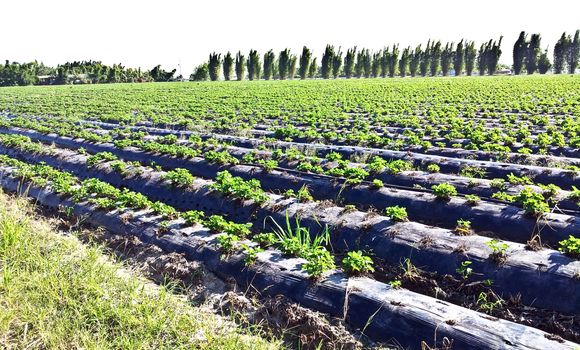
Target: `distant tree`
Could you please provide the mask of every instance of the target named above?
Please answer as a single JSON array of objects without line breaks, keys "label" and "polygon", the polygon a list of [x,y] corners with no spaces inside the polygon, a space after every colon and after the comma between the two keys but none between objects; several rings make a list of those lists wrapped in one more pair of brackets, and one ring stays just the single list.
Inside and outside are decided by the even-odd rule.
[{"label": "distant tree", "polygon": [[490,40],[486,49],[487,54],[486,59],[487,70],[489,75],[494,75],[497,69],[500,57],[502,53],[501,49],[501,45],[503,38],[501,35],[498,42]]},{"label": "distant tree", "polygon": [[568,42],[566,53],[567,62],[568,68],[568,73],[573,74],[577,68],[580,57],[580,29],[575,32],[574,38],[569,37]]},{"label": "distant tree", "polygon": [[300,61],[299,70],[298,68],[300,78],[304,80],[307,77],[309,70],[311,64],[312,54],[311,50],[305,46],[304,45],[302,52],[300,56]]},{"label": "distant tree", "polygon": [[364,65],[365,55],[364,48],[357,53],[357,60],[355,66],[355,76],[360,79],[363,75],[364,71]]},{"label": "distant tree", "polygon": [[421,76],[424,77],[427,75],[429,64],[431,59],[431,55],[432,47],[430,39],[427,44],[426,49],[422,52],[420,64],[420,68],[419,66]]},{"label": "distant tree", "polygon": [[390,64],[391,58],[391,54],[388,47],[385,47],[381,52],[381,77],[385,78],[388,75],[389,71]]},{"label": "distant tree", "polygon": [[190,80],[195,81],[204,81],[208,80],[209,76],[209,71],[208,64],[204,63],[195,68],[194,72],[190,75]]},{"label": "distant tree", "polygon": [[228,81],[230,80],[233,74],[234,59],[230,52],[228,51],[223,60],[223,72],[224,78],[227,82]]},{"label": "distant tree", "polygon": [[321,68],[320,66],[321,74],[323,79],[329,79],[331,74],[332,74],[333,60],[335,54],[334,51],[334,46],[330,45],[327,45],[323,54],[321,61]]},{"label": "distant tree", "polygon": [[296,55],[290,55],[288,67],[287,72],[288,70],[288,79],[294,79],[295,75],[296,75],[297,59]]},{"label": "distant tree", "polygon": [[451,67],[452,62],[453,58],[454,44],[452,43],[446,43],[445,47],[444,48],[441,53],[441,71],[443,76],[447,76]]},{"label": "distant tree", "polygon": [[346,78],[350,78],[353,76],[356,57],[356,45],[355,47],[347,50],[344,60],[344,71]]},{"label": "distant tree", "polygon": [[149,73],[149,74],[155,82],[163,82],[170,81],[173,77],[176,71],[174,68],[172,71],[166,71],[160,68],[160,65],[156,65]]},{"label": "distant tree", "polygon": [[399,74],[401,77],[405,77],[407,72],[409,62],[411,55],[411,49],[412,48],[408,47],[404,49],[402,53],[401,58],[399,61]]},{"label": "distant tree", "polygon": [[464,62],[464,51],[463,40],[461,40],[458,44],[453,54],[453,66],[455,73],[456,76],[460,76],[462,74]]},{"label": "distant tree", "polygon": [[260,59],[259,55],[256,50],[250,50],[250,51],[247,63],[248,72],[248,76],[249,80],[258,80],[260,76],[260,68],[261,66]]},{"label": "distant tree", "polygon": [[368,49],[365,49],[364,52],[363,59],[364,57],[363,64],[364,77],[369,78],[371,77],[372,59],[371,55]]},{"label": "distant tree", "polygon": [[566,63],[566,52],[570,44],[568,35],[567,37],[565,32],[562,35],[555,45],[554,50],[554,74],[560,74],[564,71]]},{"label": "distant tree", "polygon": [[479,73],[480,77],[481,76],[485,75],[485,73],[487,66],[487,59],[488,53],[486,44],[481,44],[480,48],[478,52],[477,61],[477,65]]},{"label": "distant tree", "polygon": [[532,34],[531,38],[529,42],[526,46],[525,57],[525,63],[527,74],[533,74],[537,69],[538,63],[538,59],[541,52],[540,48],[541,40],[540,34]]},{"label": "distant tree", "polygon": [[315,56],[311,61],[308,73],[308,77],[312,79],[312,78],[316,78],[318,72],[318,68],[317,59]]},{"label": "distant tree", "polygon": [[439,71],[441,55],[441,43],[442,42],[438,41],[436,43],[432,43],[431,53],[430,60],[430,72],[431,76],[437,76]]},{"label": "distant tree", "polygon": [[290,51],[287,47],[285,50],[281,51],[279,55],[278,66],[278,71],[280,80],[284,80],[287,78],[288,70],[290,62]]},{"label": "distant tree", "polygon": [[332,74],[335,79],[339,76],[341,70],[342,64],[342,52],[340,46],[338,50],[333,56],[332,59]]},{"label": "distant tree", "polygon": [[211,81],[215,81],[219,79],[221,62],[221,54],[218,54],[214,52],[214,53],[210,54],[209,57],[208,67],[209,71],[209,76]]},{"label": "distant tree", "polygon": [[381,74],[381,65],[382,55],[380,51],[373,54],[372,62],[371,67],[372,76],[375,77],[379,77]]},{"label": "distant tree", "polygon": [[544,52],[539,55],[538,62],[538,70],[540,74],[546,74],[551,67],[551,65],[550,61],[548,57],[548,52],[547,48]]},{"label": "distant tree", "polygon": [[465,53],[465,65],[466,75],[471,76],[474,68],[475,66],[475,62],[477,55],[477,51],[475,47],[475,43],[472,41],[470,42],[466,42]]},{"label": "distant tree", "polygon": [[421,61],[422,56],[422,52],[421,45],[418,45],[413,52],[410,61],[409,67],[410,75],[413,77],[415,77]]},{"label": "distant tree", "polygon": [[245,73],[245,59],[244,54],[243,56],[239,50],[236,56],[235,65],[235,67],[236,77],[238,81],[240,81],[244,79]]},{"label": "distant tree", "polygon": [[526,54],[527,40],[525,31],[522,31],[514,45],[513,52],[513,67],[515,75],[519,75],[521,72]]},{"label": "distant tree", "polygon": [[396,70],[399,57],[399,48],[398,43],[397,45],[393,45],[389,59],[389,77],[394,77],[396,73]]},{"label": "distant tree", "polygon": [[266,80],[270,80],[272,77],[274,73],[275,56],[274,51],[270,50],[264,54],[263,63],[263,78]]}]

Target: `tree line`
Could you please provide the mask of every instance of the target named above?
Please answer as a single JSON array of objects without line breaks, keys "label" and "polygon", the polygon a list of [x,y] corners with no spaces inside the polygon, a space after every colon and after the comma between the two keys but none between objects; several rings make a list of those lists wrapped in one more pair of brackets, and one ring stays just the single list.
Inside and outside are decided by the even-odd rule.
[{"label": "tree line", "polygon": [[[261,55],[255,50],[251,50],[247,58],[239,50],[234,59],[230,51],[222,58],[222,54],[214,53],[210,54],[209,60],[196,68],[189,79],[194,81],[209,80],[220,80],[222,67],[224,80],[291,79],[301,79],[314,78],[331,79],[340,77],[351,78],[425,76],[472,75],[475,71],[480,75],[495,75],[499,67],[499,60],[502,54],[501,45],[503,37],[480,44],[478,49],[473,41],[462,40],[457,43],[429,40],[425,46],[408,47],[401,49],[397,44],[375,51],[364,48],[360,49],[355,46],[343,53],[341,48],[327,44],[319,64],[310,49],[305,46],[299,56],[293,55],[287,48],[276,54],[272,49]],[[541,50],[541,34],[532,34],[529,38],[525,32],[521,32],[513,47],[513,73],[519,76],[524,70],[528,74],[540,73],[545,75],[552,67],[555,74],[574,73],[578,65],[580,45],[579,30],[574,36],[563,34],[554,47],[553,65],[548,56],[548,49]]]},{"label": "tree line", "polygon": [[472,75],[477,64],[479,75],[495,74],[501,54],[500,46],[502,38],[485,43],[477,50],[473,41],[462,40],[457,44],[429,40],[424,48],[421,44],[414,48],[408,47],[402,49],[396,44],[377,51],[366,49],[350,48],[343,53],[342,48],[327,44],[319,63],[308,47],[304,46],[299,56],[293,55],[287,47],[277,54],[271,49],[262,55],[251,49],[247,58],[240,50],[235,56],[229,51],[223,57],[218,53],[210,53],[208,61],[196,67],[189,79],[196,81],[209,80],[214,81],[220,79],[222,70],[224,80],[245,80],[298,79],[317,78],[329,79],[341,76],[348,78],[358,78],[406,76],[436,76],[440,74],[447,77],[453,69],[454,75]]},{"label": "tree line", "polygon": [[[304,46],[299,55],[294,54],[287,48],[279,52],[270,50],[263,54],[251,49],[247,55],[239,51],[235,54],[228,52],[224,55],[214,52],[209,55],[208,61],[196,67],[189,79],[195,81],[214,80],[233,80],[310,79],[314,78],[333,79],[340,77],[353,78],[423,76],[471,75],[475,72],[480,75],[493,75],[498,71],[503,36],[495,40],[491,39],[477,47],[473,41],[462,39],[458,43],[430,40],[424,45],[401,48],[396,44],[374,51],[364,48],[352,47],[343,52],[341,47],[327,45],[319,62],[310,48]],[[120,64],[109,66],[99,61],[82,61],[68,62],[52,68],[36,61],[24,63],[6,61],[4,65],[0,65],[0,86],[33,85],[45,84],[155,82],[182,80],[181,76],[175,77],[176,70],[166,71],[158,65],[149,70],[127,68]],[[542,49],[541,34],[521,32],[513,47],[513,71],[514,75],[552,72],[556,74],[568,73],[573,74],[578,67],[580,55],[580,29],[573,34],[563,33],[554,46],[552,63],[548,56],[548,48]]]},{"label": "tree line", "polygon": [[4,65],[0,65],[0,86],[12,86],[41,85],[45,84],[55,85],[77,83],[87,84],[112,83],[173,81],[176,70],[165,71],[158,65],[150,70],[144,71],[140,69],[126,68],[120,64],[115,64],[111,66],[106,65],[99,61],[82,61],[68,62],[54,67],[50,67],[36,61],[26,63],[22,63],[5,61]]}]

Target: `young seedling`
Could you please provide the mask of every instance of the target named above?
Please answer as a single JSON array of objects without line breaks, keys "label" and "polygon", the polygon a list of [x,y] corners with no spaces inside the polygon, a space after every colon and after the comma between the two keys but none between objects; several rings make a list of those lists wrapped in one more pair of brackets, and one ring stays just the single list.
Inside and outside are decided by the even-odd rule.
[{"label": "young seedling", "polygon": [[343,267],[346,272],[353,275],[357,275],[374,272],[373,262],[371,258],[365,255],[360,251],[352,251],[347,253],[346,257],[342,261]]},{"label": "young seedling", "polygon": [[441,184],[432,186],[433,193],[438,199],[445,200],[449,200],[452,196],[456,196],[457,192],[456,188],[452,185],[447,183],[443,183]]},{"label": "young seedling", "polygon": [[506,252],[509,247],[509,245],[505,243],[500,243],[497,239],[493,239],[489,241],[485,244],[490,248],[491,248],[492,252],[489,256],[490,259],[495,262],[499,265],[505,263],[507,256]]},{"label": "young seedling", "polygon": [[330,253],[326,248],[320,246],[315,248],[308,251],[305,257],[307,261],[306,263],[302,265],[302,269],[306,271],[310,277],[317,279],[324,273],[335,268],[335,264],[334,259]]},{"label": "young seedling", "polygon": [[406,208],[399,206],[393,206],[385,208],[385,215],[394,221],[399,222],[403,222],[408,220],[408,215],[406,209]]},{"label": "young seedling", "polygon": [[456,225],[455,229],[455,233],[461,236],[464,236],[471,235],[473,232],[471,228],[471,221],[468,220],[458,219]]},{"label": "young seedling", "polygon": [[476,195],[470,194],[469,195],[465,195],[465,198],[467,205],[472,206],[476,206],[480,201],[480,197]]},{"label": "young seedling", "polygon": [[245,245],[242,245],[243,251],[246,255],[244,259],[245,266],[249,266],[254,265],[257,259],[257,254],[264,251],[261,247],[251,247],[247,245],[243,244]]},{"label": "young seedling", "polygon": [[384,187],[384,182],[379,179],[373,179],[372,184],[372,188],[376,189],[380,189],[380,188]]},{"label": "young seedling", "polygon": [[253,241],[259,244],[260,246],[265,248],[274,245],[276,242],[276,236],[272,233],[261,233],[257,234],[252,237],[252,241]]},{"label": "young seedling", "polygon": [[563,240],[559,242],[560,248],[559,246],[559,251],[576,259],[580,259],[580,238],[577,238],[571,235],[570,235],[568,239]]},{"label": "young seedling", "polygon": [[427,167],[427,171],[430,173],[439,173],[440,171],[440,166],[436,164],[429,164]]},{"label": "young seedling", "polygon": [[456,269],[456,272],[461,275],[464,280],[467,280],[473,273],[473,269],[469,266],[473,263],[472,262],[468,260],[461,262],[461,266]]},{"label": "young seedling", "polygon": [[235,243],[239,241],[239,239],[237,236],[230,234],[223,234],[217,237],[217,239],[219,248],[221,249],[223,253],[227,255],[233,252],[235,247]]},{"label": "young seedling", "polygon": [[193,175],[186,169],[180,168],[176,168],[177,169],[167,172],[162,178],[170,182],[172,186],[177,187],[183,187],[181,188],[189,187],[193,183],[194,179]]},{"label": "young seedling", "polygon": [[503,300],[493,293],[492,294],[493,298],[497,300],[493,301],[492,301],[489,296],[487,292],[481,292],[479,295],[476,303],[478,307],[478,309],[490,314],[497,308],[501,307],[504,304]]}]

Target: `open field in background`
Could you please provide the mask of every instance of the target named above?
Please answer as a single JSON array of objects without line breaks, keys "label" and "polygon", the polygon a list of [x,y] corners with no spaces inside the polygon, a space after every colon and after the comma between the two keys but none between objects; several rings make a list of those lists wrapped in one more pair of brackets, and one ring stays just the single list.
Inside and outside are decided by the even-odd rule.
[{"label": "open field in background", "polygon": [[[60,208],[120,235],[133,235],[168,252],[182,253],[187,259],[200,261],[220,278],[235,280],[242,289],[255,290],[262,298],[283,295],[297,303],[345,321],[351,334],[365,342],[376,341],[408,347],[499,348],[574,348],[580,340],[580,88],[580,76],[525,76],[391,79],[129,84],[7,88],[0,90],[0,186],[14,192],[20,183],[31,187],[30,195],[47,207]],[[188,335],[178,328],[175,342]],[[339,344],[330,338],[327,346]]]}]

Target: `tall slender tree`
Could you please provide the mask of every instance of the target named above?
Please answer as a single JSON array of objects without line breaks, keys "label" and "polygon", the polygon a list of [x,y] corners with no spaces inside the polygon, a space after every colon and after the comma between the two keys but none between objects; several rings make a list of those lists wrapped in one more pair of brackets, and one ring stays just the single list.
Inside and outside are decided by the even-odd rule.
[{"label": "tall slender tree", "polygon": [[355,66],[355,76],[360,79],[363,75],[364,71],[364,65],[365,55],[364,48],[357,53],[357,58]]},{"label": "tall slender tree", "polygon": [[525,32],[526,31],[522,31],[514,45],[513,52],[513,67],[515,75],[519,75],[521,72],[526,54],[527,42],[527,36]]},{"label": "tall slender tree", "polygon": [[234,59],[230,52],[228,51],[223,60],[223,72],[224,78],[227,82],[228,81],[230,80],[233,74]]},{"label": "tall slender tree", "polygon": [[346,78],[350,78],[353,76],[356,57],[356,45],[355,47],[347,50],[344,60],[344,70],[345,76]]},{"label": "tall slender tree", "polygon": [[288,67],[287,71],[288,73],[288,79],[294,79],[295,75],[296,75],[297,59],[296,55],[290,55]]},{"label": "tall slender tree", "polygon": [[240,81],[244,79],[245,73],[245,59],[244,54],[243,56],[239,50],[238,52],[235,61],[235,67],[236,77],[238,81]]},{"label": "tall slender tree", "polygon": [[412,55],[409,66],[409,70],[411,77],[415,77],[421,61],[422,54],[422,50],[421,45],[418,45],[413,52]]},{"label": "tall slender tree", "polygon": [[280,52],[278,62],[278,68],[279,78],[280,80],[284,80],[287,78],[289,65],[290,61],[290,50],[287,48]]},{"label": "tall slender tree", "polygon": [[480,77],[481,76],[485,75],[486,67],[487,69],[487,64],[488,50],[486,44],[482,43],[480,47],[477,58],[477,65],[479,73]]},{"label": "tall slender tree", "polygon": [[382,55],[380,51],[373,54],[372,63],[371,69],[373,78],[374,77],[380,77],[381,73],[381,63]]},{"label": "tall slender tree", "polygon": [[475,47],[475,43],[472,41],[468,42],[466,42],[465,53],[465,66],[466,74],[467,76],[471,76],[475,66],[475,62],[477,55],[477,50]]},{"label": "tall slender tree", "polygon": [[332,73],[333,61],[333,59],[335,54],[334,50],[334,46],[331,45],[327,45],[323,54],[321,61],[321,74],[323,79],[329,79]]},{"label": "tall slender tree", "polygon": [[300,61],[299,70],[298,68],[300,78],[304,80],[307,76],[309,71],[310,66],[312,57],[312,53],[310,49],[305,46],[304,45],[302,52],[300,56]]},{"label": "tall slender tree", "polygon": [[389,66],[391,58],[391,54],[389,51],[388,47],[384,47],[384,48],[381,52],[381,77],[385,78],[388,74],[389,70]]},{"label": "tall slender tree", "polygon": [[463,38],[458,44],[453,54],[453,67],[455,72],[455,76],[459,76],[462,74],[464,63],[464,49]]},{"label": "tall slender tree", "polygon": [[525,59],[525,63],[527,74],[533,74],[537,69],[539,55],[541,54],[540,46],[541,40],[540,34],[532,34],[530,41],[526,44]]},{"label": "tall slender tree", "polygon": [[431,61],[431,41],[429,40],[425,49],[422,54],[420,64],[420,73],[423,78],[427,75],[430,59]]},{"label": "tall slender tree", "polygon": [[276,58],[274,53],[273,50],[270,50],[264,54],[263,63],[263,77],[265,80],[269,80],[273,77],[274,73],[274,67]]},{"label": "tall slender tree", "polygon": [[210,54],[209,57],[208,67],[210,80],[215,81],[219,79],[221,62],[221,54],[218,54],[214,52],[214,53]]},{"label": "tall slender tree", "polygon": [[554,74],[560,74],[564,71],[566,63],[566,51],[569,45],[568,38],[564,32],[555,45],[554,50],[554,56],[553,60],[554,62]]},{"label": "tall slender tree", "polygon": [[454,47],[454,43],[446,43],[445,47],[444,48],[441,53],[441,71],[443,76],[447,76],[451,67],[453,56]]},{"label": "tall slender tree", "polygon": [[312,79],[312,78],[316,78],[316,77],[318,73],[318,68],[317,59],[315,56],[311,61],[308,73],[308,77]]},{"label": "tall slender tree", "polygon": [[343,58],[342,60],[342,52],[340,46],[338,50],[333,56],[332,59],[332,74],[335,79],[339,76],[341,70]]},{"label": "tall slender tree", "polygon": [[394,77],[396,73],[396,70],[399,57],[399,47],[397,43],[395,46],[394,44],[390,54],[389,63],[389,77]]},{"label": "tall slender tree", "polygon": [[365,49],[364,52],[364,56],[363,67],[364,75],[366,78],[370,78],[371,76],[372,61],[372,57],[368,49]]},{"label": "tall slender tree", "polygon": [[569,37],[568,42],[566,53],[568,72],[569,74],[573,74],[577,68],[580,57],[580,30],[577,30],[573,38]]},{"label": "tall slender tree", "polygon": [[402,52],[401,57],[399,61],[399,74],[401,77],[405,77],[406,75],[411,55],[411,49],[410,47],[406,47]]},{"label": "tall slender tree", "polygon": [[429,61],[430,67],[430,72],[433,77],[438,75],[439,67],[440,69],[441,47],[441,43],[442,42],[438,41],[436,43],[432,43],[430,62]]},{"label": "tall slender tree", "polygon": [[260,61],[260,57],[257,51],[255,50],[250,50],[250,51],[247,63],[248,73],[248,79],[252,81],[253,80],[259,80],[260,74],[260,69],[261,65]]},{"label": "tall slender tree", "polygon": [[486,49],[487,53],[486,61],[488,73],[490,75],[494,75],[497,70],[498,64],[502,53],[501,48],[501,44],[504,36],[500,36],[499,41],[496,42],[494,39],[493,43],[490,39],[490,43]]}]

